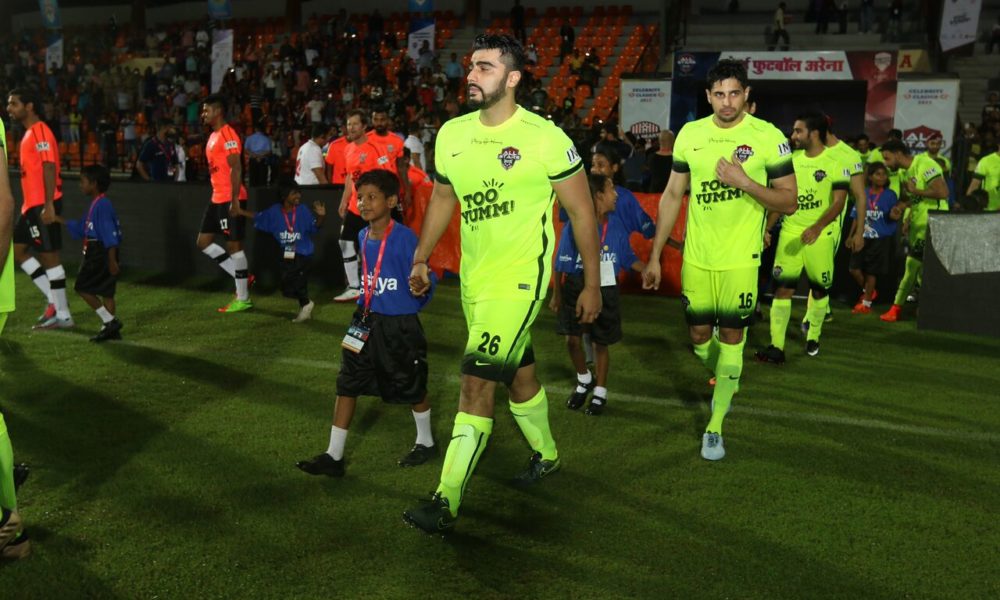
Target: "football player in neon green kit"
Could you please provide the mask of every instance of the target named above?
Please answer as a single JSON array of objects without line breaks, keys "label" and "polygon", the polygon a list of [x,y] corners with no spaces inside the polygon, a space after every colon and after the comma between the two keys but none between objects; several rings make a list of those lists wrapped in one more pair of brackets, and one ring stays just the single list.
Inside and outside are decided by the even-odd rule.
[{"label": "football player in neon green kit", "polygon": [[446,453],[439,486],[429,501],[404,512],[405,521],[431,534],[452,530],[466,485],[493,429],[494,394],[498,381],[507,385],[513,417],[533,450],[527,470],[514,477],[517,485],[532,485],[559,469],[560,459],[549,425],[546,393],[536,377],[530,327],[544,301],[550,279],[555,238],[551,221],[555,195],[568,213],[584,267],[584,288],[576,307],[580,322],[591,323],[601,310],[600,271],[596,218],[582,161],[569,138],[552,123],[516,105],[515,94],[526,62],[522,44],[508,35],[480,35],[474,43],[468,82],[469,103],[480,110],[449,120],[439,131],[435,149],[436,180],[415,255],[410,284],[415,296],[424,293],[429,285],[427,261],[458,207],[461,217],[461,296],[469,333],[462,364],[461,394],[452,437]]},{"label": "football player in neon green kit", "polygon": [[978,189],[985,189],[989,196],[987,211],[995,211],[1000,210],[1000,155],[996,150],[979,160],[975,168],[972,180],[969,184],[966,195],[970,195]]},{"label": "football player in neon green kit", "polygon": [[[0,413],[0,558],[13,559],[23,558],[30,553],[30,542],[23,530],[21,519],[17,509],[16,492],[14,476],[13,450],[2,413]],[[6,139],[4,125],[0,120],[0,332],[1,334],[9,313],[15,309],[14,264],[12,246],[14,199],[11,191],[7,166]]]},{"label": "football player in neon green kit", "polygon": [[[750,92],[745,63],[728,59],[719,61],[708,73],[706,94],[714,115],[688,123],[680,130],[675,143],[672,172],[659,204],[659,215],[651,255],[643,274],[643,288],[658,288],[661,278],[660,255],[679,213],[683,196],[691,189],[687,212],[687,228],[681,278],[685,315],[696,354],[717,378],[712,400],[712,415],[702,439],[701,457],[717,461],[725,456],[721,427],[742,373],[744,334],[756,304],[757,276],[763,245],[763,232],[766,211],[791,215],[797,208],[795,176],[787,139],[776,127],[743,111]],[[714,326],[719,328],[718,338],[712,334]]]},{"label": "football player in neon green kit", "polygon": [[933,210],[948,210],[947,198],[948,190],[940,165],[932,158],[926,154],[911,155],[909,149],[902,141],[890,140],[882,146],[881,151],[886,164],[891,169],[900,169],[903,194],[901,204],[909,209],[909,216],[903,225],[904,233],[908,236],[909,254],[906,259],[904,276],[900,282],[893,304],[887,312],[880,317],[883,321],[894,322],[899,319],[902,305],[918,280],[922,271],[923,254],[928,222],[928,211]]},{"label": "football player in neon green kit", "polygon": [[[807,274],[813,299],[806,313],[810,326],[807,336],[806,355],[815,356],[819,353],[819,338],[829,302],[828,292],[833,282],[835,251],[840,242],[840,223],[850,179],[849,169],[843,167],[840,155],[827,148],[827,119],[820,112],[801,114],[794,122],[791,139],[797,150],[792,154],[798,193],[798,210],[792,215],[784,218],[779,238],[773,273],[777,286],[771,308],[770,327],[772,343],[768,348],[756,354],[758,360],[778,364],[785,363],[784,341],[791,312],[791,300],[803,269]],[[781,214],[768,213],[767,232],[776,224]],[[765,243],[770,243],[770,233],[765,233]]]}]

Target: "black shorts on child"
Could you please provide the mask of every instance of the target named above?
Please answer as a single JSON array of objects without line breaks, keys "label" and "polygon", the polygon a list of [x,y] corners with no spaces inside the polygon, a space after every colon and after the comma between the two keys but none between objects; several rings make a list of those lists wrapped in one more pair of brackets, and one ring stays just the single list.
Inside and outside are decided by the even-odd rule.
[{"label": "black shorts on child", "polygon": [[74,287],[77,292],[104,297],[115,297],[117,277],[111,274],[109,267],[108,251],[101,242],[94,240],[87,240],[84,256]]},{"label": "black shorts on child", "polygon": [[888,274],[893,247],[892,238],[869,238],[864,240],[863,249],[859,252],[851,254],[850,268],[854,270],[860,270],[866,274],[877,276],[884,276]]},{"label": "black shorts on child", "polygon": [[[367,396],[381,397],[384,402],[396,404],[416,404],[422,401],[426,393],[428,376],[427,353],[427,343],[418,315],[414,314],[390,316],[371,313],[367,323],[371,332],[360,354],[343,348],[341,369],[337,379],[337,395],[350,397]],[[354,315],[354,320],[360,320],[362,314],[359,309]]]},{"label": "black shorts on child", "polygon": [[281,277],[282,293],[285,297],[292,298],[301,298],[303,299],[308,297],[308,274],[310,265],[312,260],[312,256],[304,256],[297,253],[293,259],[284,259],[281,264]]},{"label": "black shorts on child", "polygon": [[561,335],[580,336],[585,332],[589,332],[594,343],[605,345],[612,345],[622,340],[622,332],[619,302],[619,289],[615,286],[601,287],[602,309],[593,323],[585,325],[580,323],[575,314],[577,300],[583,289],[583,276],[578,274],[566,274],[562,289],[562,299],[558,314],[556,332]]}]

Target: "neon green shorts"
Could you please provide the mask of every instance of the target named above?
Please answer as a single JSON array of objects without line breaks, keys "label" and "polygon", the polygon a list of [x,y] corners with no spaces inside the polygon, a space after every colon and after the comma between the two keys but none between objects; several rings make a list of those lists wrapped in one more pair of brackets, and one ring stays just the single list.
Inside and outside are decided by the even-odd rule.
[{"label": "neon green shorts", "polygon": [[3,312],[5,313],[0,313],[0,335],[3,332],[7,319],[9,313]]},{"label": "neon green shorts", "polygon": [[728,328],[740,329],[748,326],[756,304],[758,266],[726,270],[708,270],[683,262],[681,276],[682,286],[682,303],[684,307],[686,320],[689,326],[710,325]]},{"label": "neon green shorts", "polygon": [[531,341],[530,328],[541,308],[542,301],[490,300],[474,303],[462,303],[469,334],[461,369],[461,373],[492,381],[501,382],[509,386],[513,381],[518,369],[533,364],[535,360]]},{"label": "neon green shorts", "polygon": [[773,276],[780,287],[795,288],[804,269],[812,289],[826,291],[833,285],[834,259],[840,239],[836,228],[826,228],[812,245],[804,245],[800,238],[802,231],[782,229],[779,237],[773,271]]}]

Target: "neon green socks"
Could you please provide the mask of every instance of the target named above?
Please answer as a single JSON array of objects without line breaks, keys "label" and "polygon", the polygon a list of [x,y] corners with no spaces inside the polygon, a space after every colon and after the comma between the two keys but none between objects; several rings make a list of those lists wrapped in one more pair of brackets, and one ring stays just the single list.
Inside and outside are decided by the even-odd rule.
[{"label": "neon green socks", "polygon": [[719,356],[719,341],[717,337],[713,335],[708,341],[701,344],[694,344],[694,352],[704,365],[715,375]]},{"label": "neon green socks", "polygon": [[714,389],[712,403],[712,415],[705,432],[722,433],[722,423],[731,406],[732,398],[738,387],[743,364],[742,344],[728,344],[719,342],[719,355],[717,371],[717,381]]},{"label": "neon green socks", "polygon": [[774,298],[772,301],[770,313],[770,322],[771,344],[776,347],[782,350],[784,349],[786,333],[791,313],[791,298],[784,299]]},{"label": "neon green socks", "polygon": [[922,270],[922,261],[908,256],[905,262],[905,272],[898,289],[894,300],[894,304],[901,306],[905,304],[907,297],[920,277]]},{"label": "neon green socks", "polygon": [[806,317],[810,325],[807,334],[807,340],[812,341],[818,341],[821,333],[827,310],[830,300],[828,295],[818,299],[814,299],[812,305],[808,307]]},{"label": "neon green socks", "polygon": [[555,460],[558,456],[556,445],[550,430],[548,415],[548,406],[546,393],[543,386],[533,398],[523,403],[510,402],[511,412],[517,424],[533,450],[540,453],[543,460]]},{"label": "neon green socks", "polygon": [[0,416],[0,507],[13,511],[17,508],[13,475],[13,450],[2,413]]},{"label": "neon green socks", "polygon": [[451,440],[445,455],[440,484],[436,490],[448,501],[450,510],[453,516],[457,516],[458,510],[466,485],[474,470],[492,432],[493,419],[476,416],[460,411],[456,416]]}]

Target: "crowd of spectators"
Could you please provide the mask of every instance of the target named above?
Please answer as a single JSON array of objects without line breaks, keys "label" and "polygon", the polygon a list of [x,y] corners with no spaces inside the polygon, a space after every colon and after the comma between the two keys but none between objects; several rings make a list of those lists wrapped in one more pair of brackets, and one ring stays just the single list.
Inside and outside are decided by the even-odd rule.
[{"label": "crowd of spectators", "polygon": [[[420,162],[433,171],[433,138],[443,122],[461,113],[465,90],[460,86],[466,66],[455,52],[443,57],[425,41],[416,59],[405,57],[406,34],[388,27],[378,10],[363,18],[341,11],[335,15],[310,17],[300,31],[285,34],[283,26],[268,28],[262,22],[235,28],[233,67],[225,74],[219,93],[229,100],[227,119],[246,140],[248,171],[255,184],[291,174],[297,149],[315,125],[328,126],[331,139],[340,135],[347,110],[386,106],[395,131],[422,148]],[[47,64],[43,32],[25,30],[0,43],[0,51],[8,58],[0,75],[0,94],[19,86],[38,89],[45,99],[41,112],[62,144],[64,167],[75,168],[90,162],[100,162],[145,179],[177,178],[202,179],[206,176],[202,148],[208,132],[200,121],[200,100],[210,93],[212,73],[211,45],[213,22],[180,22],[138,34],[114,23],[64,31],[65,58],[63,67]],[[583,130],[570,98],[556,106],[538,81],[528,76],[521,88],[522,104],[547,115],[572,133],[581,147],[589,147],[598,131]],[[599,75],[595,51],[582,55],[569,43],[565,50],[576,74],[595,83]],[[152,165],[137,165],[154,155],[167,157],[166,174]],[[21,135],[14,123],[7,127],[13,140]]]}]

